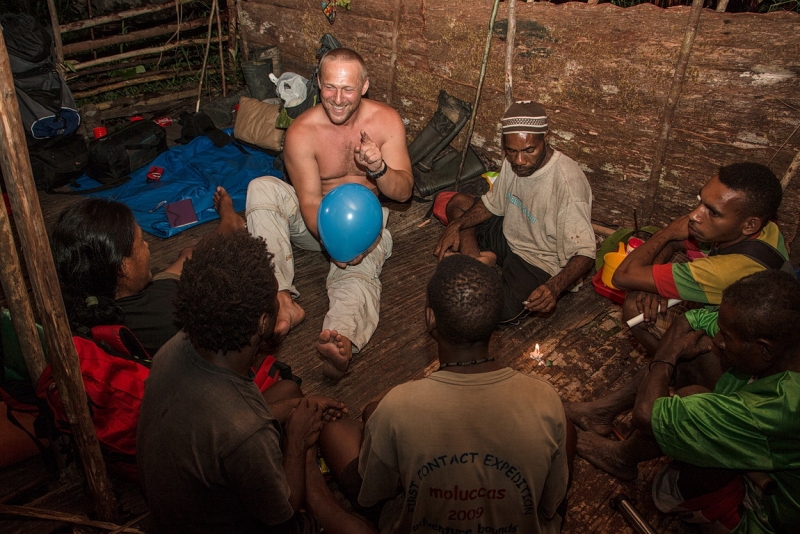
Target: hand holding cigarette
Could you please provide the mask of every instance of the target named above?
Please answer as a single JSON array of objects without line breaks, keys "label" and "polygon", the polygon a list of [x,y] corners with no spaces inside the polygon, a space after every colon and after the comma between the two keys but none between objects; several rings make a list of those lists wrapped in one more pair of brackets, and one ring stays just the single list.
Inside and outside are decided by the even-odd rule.
[{"label": "hand holding cigarette", "polygon": [[[634,317],[627,321],[627,325],[630,327],[633,327],[643,322],[644,318],[644,314],[643,313]],[[667,309],[681,302],[681,299],[669,299],[667,303]],[[661,310],[660,305],[659,307],[659,313]]]}]

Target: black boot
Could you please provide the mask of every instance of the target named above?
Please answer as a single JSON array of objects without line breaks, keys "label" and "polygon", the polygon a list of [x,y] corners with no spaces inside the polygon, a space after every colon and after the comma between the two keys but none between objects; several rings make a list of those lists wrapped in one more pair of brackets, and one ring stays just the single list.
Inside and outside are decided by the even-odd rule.
[{"label": "black boot", "polygon": [[471,105],[452,96],[441,89],[438,98],[438,109],[425,127],[408,146],[409,154],[413,166],[423,161],[422,170],[431,170],[433,160],[455,137],[466,123],[471,114]]},{"label": "black boot", "polygon": [[[426,197],[440,190],[454,185],[462,154],[458,151],[453,151],[435,162],[431,171],[427,173],[414,169],[415,186],[421,197]],[[460,180],[460,185],[472,178],[480,175],[488,171],[472,148],[468,147],[465,161]]]}]

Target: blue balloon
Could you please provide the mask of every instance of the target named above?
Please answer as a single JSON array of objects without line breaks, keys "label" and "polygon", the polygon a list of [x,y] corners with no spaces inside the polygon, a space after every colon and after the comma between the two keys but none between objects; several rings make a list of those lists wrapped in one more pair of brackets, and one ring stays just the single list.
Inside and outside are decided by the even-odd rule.
[{"label": "blue balloon", "polygon": [[323,197],[318,211],[317,224],[319,235],[326,250],[335,261],[346,263],[351,261],[364,252],[375,242],[382,230],[383,218],[380,202],[371,190],[360,184],[351,183],[338,186]]}]

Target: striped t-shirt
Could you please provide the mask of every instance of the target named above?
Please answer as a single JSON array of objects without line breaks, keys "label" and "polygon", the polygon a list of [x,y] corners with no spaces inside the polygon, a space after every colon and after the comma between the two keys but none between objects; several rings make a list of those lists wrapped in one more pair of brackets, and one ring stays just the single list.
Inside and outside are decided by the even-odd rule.
[{"label": "striped t-shirt", "polygon": [[[721,302],[723,290],[736,281],[750,274],[764,270],[764,266],[748,256],[741,254],[728,254],[709,256],[710,246],[690,239],[683,243],[689,257],[701,256],[688,263],[668,263],[653,266],[653,276],[659,295],[668,298],[674,298],[694,302],[717,305]],[[788,260],[788,256],[783,237],[774,222],[769,222],[762,230],[751,238],[763,241],[775,248]]]}]

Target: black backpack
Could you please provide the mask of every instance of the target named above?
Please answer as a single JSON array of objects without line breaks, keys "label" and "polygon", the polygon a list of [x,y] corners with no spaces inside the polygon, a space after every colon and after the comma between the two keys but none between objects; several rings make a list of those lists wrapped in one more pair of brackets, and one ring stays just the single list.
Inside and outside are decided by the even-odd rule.
[{"label": "black backpack", "polygon": [[22,120],[28,139],[42,139],[74,133],[80,124],[81,119],[71,92],[65,82],[56,69],[53,54],[53,41],[49,32],[32,16],[24,14],[1,14],[0,23],[8,54]]}]

